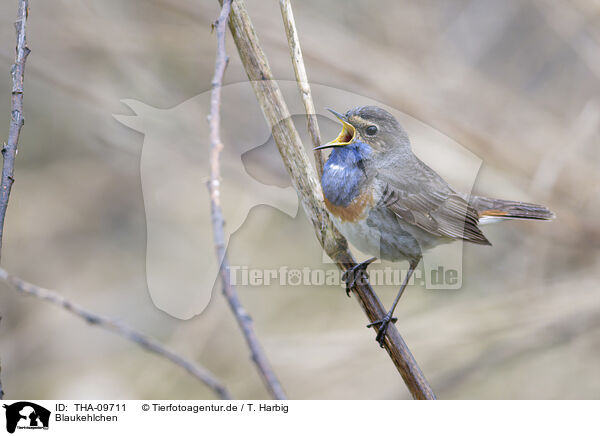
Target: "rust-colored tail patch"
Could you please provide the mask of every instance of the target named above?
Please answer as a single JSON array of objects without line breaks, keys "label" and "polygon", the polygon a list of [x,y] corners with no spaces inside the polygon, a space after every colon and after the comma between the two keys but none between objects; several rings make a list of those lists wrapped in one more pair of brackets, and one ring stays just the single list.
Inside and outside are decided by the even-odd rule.
[{"label": "rust-colored tail patch", "polygon": [[496,209],[487,209],[489,210],[478,211],[478,213],[479,217],[483,217],[487,216],[490,217],[495,216],[500,217],[507,216],[508,212]]},{"label": "rust-colored tail patch", "polygon": [[536,204],[512,201],[484,198],[486,197],[471,197],[470,201],[470,205],[476,209],[480,218],[487,217],[494,217],[512,219],[550,220],[555,218],[555,214],[546,207]]}]

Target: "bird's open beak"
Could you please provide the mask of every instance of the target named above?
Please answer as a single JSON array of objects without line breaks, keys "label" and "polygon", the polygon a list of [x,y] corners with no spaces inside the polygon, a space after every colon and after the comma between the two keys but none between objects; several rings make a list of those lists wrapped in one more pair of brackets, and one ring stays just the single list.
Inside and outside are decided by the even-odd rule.
[{"label": "bird's open beak", "polygon": [[318,150],[337,147],[342,147],[346,146],[350,144],[354,141],[356,133],[356,129],[348,122],[345,116],[331,109],[326,108],[342,122],[343,128],[341,132],[336,139],[328,143],[314,148],[314,150]]}]

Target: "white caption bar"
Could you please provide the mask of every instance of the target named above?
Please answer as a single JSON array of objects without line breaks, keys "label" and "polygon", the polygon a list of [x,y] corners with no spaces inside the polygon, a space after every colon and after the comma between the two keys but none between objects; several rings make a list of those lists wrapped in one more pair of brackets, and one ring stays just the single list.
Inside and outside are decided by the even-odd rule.
[{"label": "white caption bar", "polygon": [[427,402],[405,401],[157,401],[70,401],[16,400],[12,401],[0,401],[3,405],[0,434],[4,431],[22,436],[40,434],[31,431],[45,429],[43,435],[70,435],[143,434],[173,433],[218,434],[278,435],[337,434],[344,432],[369,436],[388,433],[477,435],[538,434],[553,435],[598,433],[597,413],[600,405],[595,401],[450,401]]}]

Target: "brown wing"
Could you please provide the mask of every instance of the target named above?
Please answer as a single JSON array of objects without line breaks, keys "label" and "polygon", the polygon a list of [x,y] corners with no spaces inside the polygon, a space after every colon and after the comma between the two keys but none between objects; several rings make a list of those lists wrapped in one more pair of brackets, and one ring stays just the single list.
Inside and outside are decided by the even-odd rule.
[{"label": "brown wing", "polygon": [[455,239],[463,239],[470,242],[483,245],[491,245],[478,227],[478,213],[438,175],[426,165],[417,159],[415,165],[407,165],[400,169],[380,169],[375,177],[377,185],[382,193],[379,203],[379,207],[386,207],[407,222],[414,225],[435,235],[449,237]]}]

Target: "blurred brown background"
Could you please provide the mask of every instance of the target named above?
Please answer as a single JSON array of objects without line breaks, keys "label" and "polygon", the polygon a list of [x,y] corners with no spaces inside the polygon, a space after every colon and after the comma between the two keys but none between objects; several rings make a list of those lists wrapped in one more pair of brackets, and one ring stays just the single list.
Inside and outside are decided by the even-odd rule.
[{"label": "blurred brown background", "polygon": [[[600,334],[600,166],[600,3],[596,0],[475,1],[308,1],[293,2],[310,81],[372,98],[405,112],[460,143],[484,161],[474,191],[485,195],[544,203],[558,214],[553,223],[513,222],[483,229],[495,247],[465,246],[463,289],[450,292],[409,289],[398,309],[399,327],[439,398],[600,398]],[[140,154],[144,137],[114,120],[111,114],[131,114],[119,101],[128,97],[158,108],[170,108],[208,89],[214,66],[215,37],[209,26],[218,14],[217,1],[85,1],[32,2],[28,30],[31,53],[26,66],[25,117],[6,229],[3,266],[27,280],[56,290],[90,309],[127,322],[201,363],[221,377],[237,398],[268,398],[233,318],[217,288],[206,313],[185,322],[157,310],[148,296],[145,275],[146,226],[140,179]],[[213,398],[212,393],[178,368],[113,335],[88,325],[60,310],[0,286],[0,357],[6,398]],[[269,286],[240,289],[241,296],[287,393],[294,399],[377,399],[410,397],[387,355],[378,348],[357,303],[346,298],[342,289]],[[261,265],[302,264],[307,259],[321,260],[317,243],[302,212],[295,220],[266,207],[256,208],[229,246],[232,263],[254,262]],[[292,80],[293,74],[277,1],[250,0],[247,5],[277,79]],[[14,54],[16,1],[3,1],[0,10],[0,99],[6,136],[10,108],[10,67]],[[224,81],[234,84],[247,78],[228,35],[230,62]],[[270,183],[283,183],[274,149],[267,146],[264,162]],[[260,259],[243,260],[255,242],[261,245]],[[379,290],[386,305],[393,299],[393,288]],[[338,130],[332,123],[321,126],[327,138]],[[235,137],[235,123],[223,127],[226,137]]]}]

